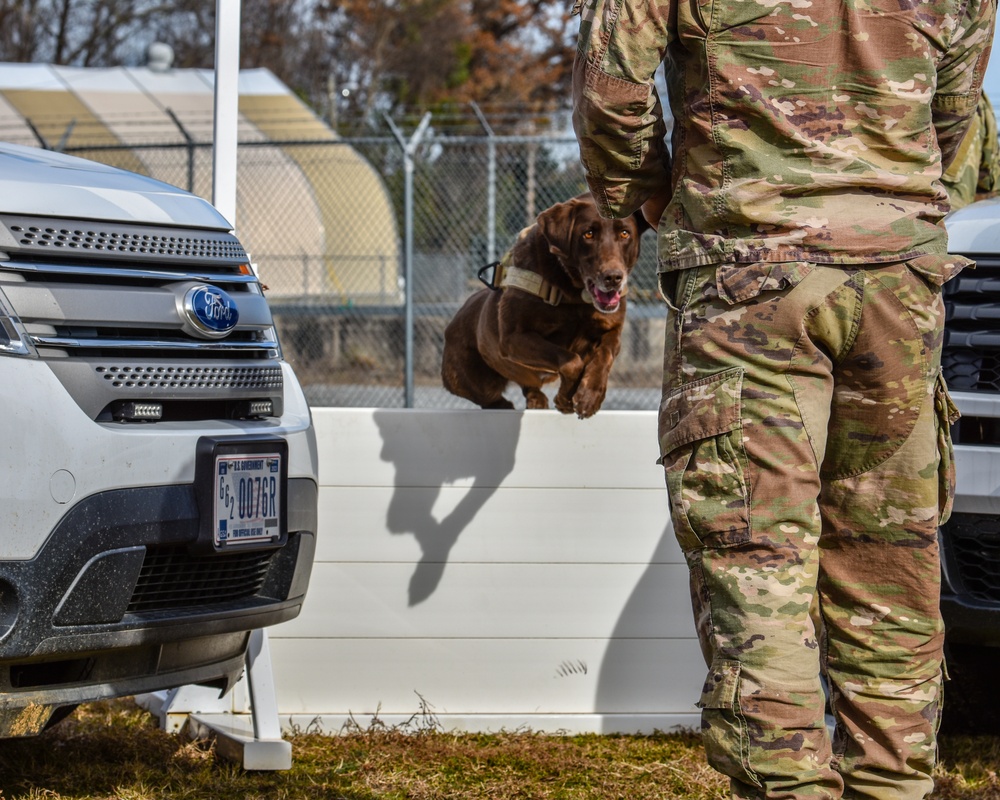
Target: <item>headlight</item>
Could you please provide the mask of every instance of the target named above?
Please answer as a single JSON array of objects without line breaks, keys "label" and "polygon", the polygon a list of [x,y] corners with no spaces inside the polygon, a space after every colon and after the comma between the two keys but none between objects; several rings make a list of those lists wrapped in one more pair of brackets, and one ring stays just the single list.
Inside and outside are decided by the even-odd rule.
[{"label": "headlight", "polygon": [[13,311],[5,296],[0,291],[0,355],[37,357],[35,350],[29,343],[27,336],[21,323]]}]

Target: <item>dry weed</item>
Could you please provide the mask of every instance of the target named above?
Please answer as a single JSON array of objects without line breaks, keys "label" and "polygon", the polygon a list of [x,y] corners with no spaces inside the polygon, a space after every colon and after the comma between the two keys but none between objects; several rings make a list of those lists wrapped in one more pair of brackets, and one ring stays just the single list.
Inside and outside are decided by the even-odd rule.
[{"label": "dry weed", "polygon": [[[313,800],[653,800],[719,800],[727,796],[725,780],[705,766],[700,740],[692,733],[625,736],[604,735],[558,736],[522,731],[493,734],[454,734],[443,731],[428,706],[405,725],[390,728],[377,719],[367,727],[348,725],[338,737],[300,730],[293,735],[293,768],[286,772],[247,772],[216,757],[213,745],[161,732],[152,716],[126,700],[88,705],[44,735],[33,739],[0,741],[0,800]],[[1000,800],[1000,742],[991,737],[957,737],[944,740],[934,800]]]}]

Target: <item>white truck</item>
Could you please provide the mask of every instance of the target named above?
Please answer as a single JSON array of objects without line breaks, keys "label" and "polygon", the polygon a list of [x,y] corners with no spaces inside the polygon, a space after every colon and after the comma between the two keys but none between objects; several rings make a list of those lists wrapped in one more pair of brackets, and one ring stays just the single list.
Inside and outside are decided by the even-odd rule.
[{"label": "white truck", "polygon": [[945,286],[946,325],[942,366],[951,393],[963,416],[952,432],[957,466],[957,489],[953,515],[939,532],[944,573],[942,607],[947,626],[949,670],[952,678],[945,692],[945,726],[972,733],[994,733],[1000,711],[1000,696],[995,690],[996,659],[1000,652],[1000,198],[976,202],[946,217],[949,234],[949,251],[975,259],[977,268],[965,270]]},{"label": "white truck", "polygon": [[242,673],[250,631],[293,618],[300,610],[309,581],[317,527],[317,453],[309,409],[291,368],[283,359],[262,287],[244,249],[225,219],[206,201],[159,181],[79,159],[31,148],[0,145],[0,736],[35,735],[81,702],[199,683],[227,691]]}]

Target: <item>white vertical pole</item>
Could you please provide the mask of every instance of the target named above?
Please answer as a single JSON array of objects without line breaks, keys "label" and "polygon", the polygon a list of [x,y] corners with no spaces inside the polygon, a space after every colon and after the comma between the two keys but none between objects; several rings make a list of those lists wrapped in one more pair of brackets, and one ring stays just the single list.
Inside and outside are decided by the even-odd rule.
[{"label": "white vertical pole", "polygon": [[235,229],[236,219],[236,186],[237,164],[239,63],[241,0],[216,0],[215,63],[213,143],[213,178],[212,203]]},{"label": "white vertical pole", "polygon": [[[247,668],[244,677],[250,687],[252,736],[241,734],[231,722],[241,712],[235,705],[237,685],[230,694],[228,706],[225,698],[218,698],[216,690],[193,686],[183,686],[168,692],[158,692],[138,696],[138,702],[159,715],[162,728],[177,731],[190,719],[195,720],[194,731],[206,730],[216,734],[219,754],[240,759],[245,769],[286,770],[291,767],[291,744],[281,739],[268,641],[264,630],[255,630],[251,632],[246,659]],[[240,35],[240,0],[216,0],[213,143],[213,170],[212,203],[235,229],[238,125],[239,47]]]}]

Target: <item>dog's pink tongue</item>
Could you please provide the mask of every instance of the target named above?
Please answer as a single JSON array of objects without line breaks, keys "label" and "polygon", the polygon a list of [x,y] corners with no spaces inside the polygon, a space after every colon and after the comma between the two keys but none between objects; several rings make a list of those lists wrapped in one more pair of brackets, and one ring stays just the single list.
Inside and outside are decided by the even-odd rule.
[{"label": "dog's pink tongue", "polygon": [[592,290],[596,300],[604,307],[616,305],[620,300],[620,293],[616,291],[612,292],[605,292],[595,286]]}]

